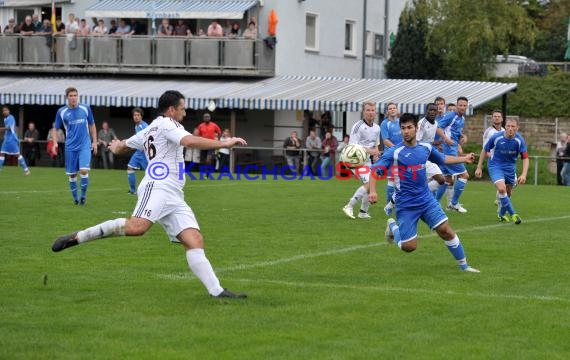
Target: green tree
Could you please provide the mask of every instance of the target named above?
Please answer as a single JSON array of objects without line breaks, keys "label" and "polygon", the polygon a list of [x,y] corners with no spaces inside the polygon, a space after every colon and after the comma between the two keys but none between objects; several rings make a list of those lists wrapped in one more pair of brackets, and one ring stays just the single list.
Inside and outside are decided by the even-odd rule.
[{"label": "green tree", "polygon": [[540,61],[563,61],[567,42],[568,17],[570,16],[570,0],[552,0],[547,4],[543,6],[538,4],[536,0],[531,0],[523,3],[526,10],[529,16],[535,23],[538,31],[534,48],[528,47],[522,48],[520,53]]},{"label": "green tree", "polygon": [[511,50],[523,46],[532,47],[536,32],[534,23],[528,16],[526,10],[515,1],[495,0],[481,0],[477,1],[463,0],[432,0],[429,7],[432,15],[429,21],[431,28],[427,40],[428,48],[431,53],[442,57],[443,65],[443,74],[448,78],[466,80],[481,80],[487,78],[489,64],[492,63],[496,54],[509,54]]},{"label": "green tree", "polygon": [[429,79],[438,77],[441,60],[434,54],[429,54],[426,44],[429,28],[428,24],[429,8],[426,0],[414,0],[409,7],[407,4],[400,17],[397,35],[391,50],[391,56],[386,65],[386,72],[389,78],[406,79]]}]

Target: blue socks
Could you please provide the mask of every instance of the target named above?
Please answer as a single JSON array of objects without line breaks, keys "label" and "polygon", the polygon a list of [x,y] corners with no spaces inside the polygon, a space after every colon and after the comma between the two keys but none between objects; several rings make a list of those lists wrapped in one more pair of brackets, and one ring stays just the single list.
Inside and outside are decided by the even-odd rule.
[{"label": "blue socks", "polygon": [[502,217],[507,211],[512,216],[515,212],[511,202],[507,194],[501,195],[503,194],[499,194],[499,200],[501,204],[501,207],[499,212],[499,216]]},{"label": "blue socks", "polygon": [[467,182],[467,180],[462,178],[457,178],[454,185],[454,194],[451,203],[454,205],[458,204],[459,200],[459,198],[464,190]]},{"label": "blue socks", "polygon": [[436,200],[439,202],[445,193],[449,185],[449,183],[445,182],[444,184],[440,185],[436,192]]},{"label": "blue socks", "polygon": [[465,254],[464,249],[459,239],[456,235],[453,239],[448,241],[444,241],[448,249],[456,260],[458,261],[459,267],[463,270],[465,270],[468,266]]},{"label": "blue socks", "polygon": [[86,197],[86,193],[89,181],[89,176],[88,174],[86,175],[80,175],[80,179],[81,195],[81,199],[85,199]]},{"label": "blue socks", "polygon": [[399,230],[399,227],[396,222],[394,222],[390,224],[390,228],[394,236],[394,240],[398,246],[400,249],[401,247],[400,242],[402,241]]},{"label": "blue socks", "polygon": [[393,182],[389,181],[386,187],[386,203],[390,202],[394,193],[394,187]]},{"label": "blue socks", "polygon": [[72,195],[73,198],[76,203],[78,203],[78,199],[77,195],[78,189],[77,182],[77,178],[71,178],[70,176],[69,181],[69,185]]},{"label": "blue socks", "polygon": [[132,172],[127,172],[128,178],[129,187],[129,191],[132,193],[135,193],[136,189],[136,175],[134,171]]}]

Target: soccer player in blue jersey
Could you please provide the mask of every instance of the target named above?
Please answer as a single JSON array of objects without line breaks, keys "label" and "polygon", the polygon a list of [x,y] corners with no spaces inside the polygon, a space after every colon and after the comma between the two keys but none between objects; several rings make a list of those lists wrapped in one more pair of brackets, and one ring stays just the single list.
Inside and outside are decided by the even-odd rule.
[{"label": "soccer player in blue jersey", "polygon": [[[396,103],[390,102],[387,106],[387,117],[382,121],[380,126],[381,136],[385,150],[392,147],[396,144],[402,143],[402,135],[400,129],[400,121],[398,117],[398,109]],[[390,174],[387,182],[386,191],[386,203],[388,204],[391,202],[394,191],[394,183]]]},{"label": "soccer player in blue jersey", "polygon": [[[515,184],[525,184],[529,165],[528,153],[525,142],[521,135],[517,134],[518,128],[518,121],[515,119],[506,119],[505,130],[497,133],[490,138],[485,144],[483,156],[489,156],[488,169],[491,179],[499,193],[500,207],[498,214],[499,221],[506,222],[510,221],[509,215],[516,224],[520,224],[522,220],[515,210],[510,199],[512,189]],[[516,161],[519,153],[523,161],[522,173],[517,179],[516,174]],[[481,173],[476,174],[479,178]]]},{"label": "soccer player in blue jersey", "polygon": [[0,170],[2,169],[5,161],[5,155],[13,155],[17,156],[19,164],[23,169],[25,175],[30,175],[30,171],[23,156],[20,153],[20,142],[18,137],[16,133],[16,129],[15,118],[10,113],[8,106],[3,106],[2,110],[4,118],[4,127],[0,127],[0,131],[5,131],[4,138],[0,151]]},{"label": "soccer player in blue jersey", "polygon": [[[129,194],[136,194],[136,177],[135,170],[146,170],[147,164],[147,160],[143,152],[138,149],[131,157],[128,163],[127,168],[127,174],[129,186]],[[135,124],[135,133],[137,133],[149,126],[143,119],[144,113],[142,109],[137,107],[132,110],[132,117]]]},{"label": "soccer player in blue jersey", "polygon": [[[430,144],[417,141],[416,135],[418,120],[413,114],[405,113],[400,118],[400,125],[403,136],[403,142],[386,150],[379,160],[373,163],[371,171],[384,177],[388,168],[395,166],[392,170],[397,183],[396,200],[397,205],[396,210],[398,222],[391,218],[387,220],[386,238],[388,242],[395,242],[403,251],[412,252],[417,248],[417,224],[420,218],[443,239],[448,249],[457,261],[461,270],[469,272],[480,272],[468,265],[463,247],[458,237],[449,224],[448,219],[441,207],[429,191],[426,173],[426,160],[439,164],[473,163],[475,157],[473,153],[463,156],[445,156],[438,151]],[[372,204],[377,201],[376,184],[377,176],[370,176],[369,200]]]},{"label": "soccer player in blue jersey", "polygon": [[[66,132],[65,151],[65,161],[66,173],[68,176],[71,193],[76,205],[79,204],[84,205],[86,201],[86,196],[89,180],[89,174],[91,159],[91,151],[95,156],[97,153],[97,132],[92,112],[89,106],[78,102],[79,98],[77,88],[70,87],[65,90],[67,100],[67,104],[59,109],[56,115],[54,128],[52,128],[52,138],[57,138],[57,130],[63,126]],[[78,171],[80,174],[80,187],[81,191],[80,198],[78,198],[77,175]],[[54,147],[57,149],[57,142]]]},{"label": "soccer player in blue jersey", "polygon": [[[438,127],[437,132],[441,137],[443,141],[442,147],[444,155],[457,156],[460,150],[460,143],[462,138],[465,121],[464,116],[468,106],[468,100],[464,97],[458,97],[456,105],[456,109],[445,114],[442,118],[438,120]],[[448,204],[447,209],[457,211],[464,214],[468,211],[459,203],[459,199],[463,192],[468,180],[469,175],[463,163],[445,165],[442,169],[446,179],[445,183],[439,187],[436,197],[439,202],[449,186],[454,185],[453,190],[453,196],[450,203]],[[452,179],[456,175],[456,181]]]}]

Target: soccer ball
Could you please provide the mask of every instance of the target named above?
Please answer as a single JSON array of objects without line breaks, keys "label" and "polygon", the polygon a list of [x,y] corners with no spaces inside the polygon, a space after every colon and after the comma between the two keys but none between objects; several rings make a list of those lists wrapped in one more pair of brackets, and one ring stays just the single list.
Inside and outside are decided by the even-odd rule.
[{"label": "soccer ball", "polygon": [[356,144],[349,144],[343,149],[341,153],[340,160],[342,162],[347,166],[352,168],[353,167],[361,166],[365,164],[369,157],[369,156],[364,147],[360,145]]}]

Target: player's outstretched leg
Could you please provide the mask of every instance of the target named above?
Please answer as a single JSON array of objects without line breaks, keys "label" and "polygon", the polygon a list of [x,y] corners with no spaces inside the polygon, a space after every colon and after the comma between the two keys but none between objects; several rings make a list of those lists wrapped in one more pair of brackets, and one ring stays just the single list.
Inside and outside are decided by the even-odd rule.
[{"label": "player's outstretched leg", "polygon": [[114,236],[125,236],[125,228],[126,218],[117,218],[119,219],[109,220],[97,225],[75,233],[61,236],[53,243],[52,249],[54,252],[58,252],[70,247],[93,240]]},{"label": "player's outstretched leg", "polygon": [[457,235],[455,235],[454,238],[448,241],[444,241],[448,249],[457,261],[459,266],[461,270],[468,272],[478,273],[478,270],[469,266],[467,262],[465,254],[464,249]]},{"label": "player's outstretched leg", "polygon": [[25,159],[22,155],[18,155],[18,161],[21,167],[23,168],[25,176],[26,175],[30,175],[31,173],[26,163]]}]

